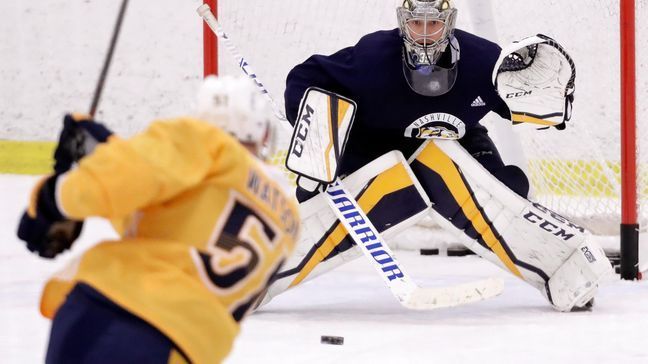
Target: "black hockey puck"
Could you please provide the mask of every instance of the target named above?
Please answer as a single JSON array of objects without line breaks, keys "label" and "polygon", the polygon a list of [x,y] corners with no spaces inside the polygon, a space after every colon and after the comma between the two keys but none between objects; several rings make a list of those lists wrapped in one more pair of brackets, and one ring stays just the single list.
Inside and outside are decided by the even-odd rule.
[{"label": "black hockey puck", "polygon": [[461,257],[470,255],[474,255],[475,253],[470,250],[466,248],[449,248],[447,251],[447,255],[450,257]]},{"label": "black hockey puck", "polygon": [[424,249],[420,249],[420,254],[423,255],[438,255],[439,253],[439,249],[430,249],[422,248]]},{"label": "black hockey puck", "polygon": [[322,344],[339,345],[343,345],[344,341],[344,337],[338,336],[332,336],[322,335],[321,338],[321,342]]}]

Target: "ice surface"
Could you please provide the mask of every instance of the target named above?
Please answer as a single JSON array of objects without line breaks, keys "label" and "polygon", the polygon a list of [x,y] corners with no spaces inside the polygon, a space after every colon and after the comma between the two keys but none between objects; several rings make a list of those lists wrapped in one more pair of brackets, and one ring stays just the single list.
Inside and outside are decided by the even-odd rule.
[{"label": "ice surface", "polygon": [[[434,286],[459,283],[490,276],[505,278],[506,287],[502,295],[488,301],[462,307],[425,312],[405,310],[393,298],[371,266],[362,258],[283,294],[246,320],[227,363],[551,363],[648,363],[648,348],[645,344],[648,327],[648,282],[610,282],[600,290],[593,312],[561,313],[553,311],[536,290],[489,263],[476,257],[454,258],[418,255],[412,252],[399,252],[398,258],[421,285]],[[3,207],[0,211],[0,326],[0,355],[2,363],[37,363],[43,361],[50,323],[38,313],[38,299],[42,285],[49,275],[69,259],[99,239],[115,235],[103,221],[91,220],[72,254],[68,253],[51,262],[29,254],[15,237],[16,223],[35,177],[0,175],[0,185]],[[338,346],[320,344],[321,335],[344,336],[344,345]]]}]

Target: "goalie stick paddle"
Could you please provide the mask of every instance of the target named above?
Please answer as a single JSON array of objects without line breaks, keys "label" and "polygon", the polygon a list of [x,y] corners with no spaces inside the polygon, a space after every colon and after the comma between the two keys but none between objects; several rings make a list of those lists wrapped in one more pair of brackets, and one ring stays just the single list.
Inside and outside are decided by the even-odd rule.
[{"label": "goalie stick paddle", "polygon": [[[449,287],[429,288],[420,287],[402,270],[401,266],[396,260],[393,253],[383,241],[380,235],[366,215],[358,205],[354,197],[350,195],[338,178],[326,190],[327,200],[336,216],[342,223],[354,241],[381,276],[392,293],[404,307],[411,309],[424,310],[456,306],[486,299],[499,295],[503,289],[503,282],[499,279],[488,279]],[[282,121],[282,125],[292,132],[291,126],[266,89],[245,59],[241,56],[231,40],[223,30],[207,4],[203,4],[197,9],[197,13],[201,16],[217,37],[222,40],[226,47],[232,54],[240,68],[248,77],[252,79],[273,107],[276,117]],[[363,230],[357,224],[357,217],[362,220]],[[368,234],[375,238],[367,241]],[[354,221],[353,227],[349,219]]]}]

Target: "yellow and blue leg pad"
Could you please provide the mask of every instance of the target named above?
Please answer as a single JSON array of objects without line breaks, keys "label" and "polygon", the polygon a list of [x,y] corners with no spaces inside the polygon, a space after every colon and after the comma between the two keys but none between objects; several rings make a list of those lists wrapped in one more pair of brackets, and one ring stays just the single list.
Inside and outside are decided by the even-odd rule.
[{"label": "yellow and blue leg pad", "polygon": [[[429,207],[427,199],[421,196],[420,186],[415,185],[407,164],[396,164],[373,178],[356,194],[356,199],[377,229],[381,233],[415,216],[426,212]],[[315,243],[296,265],[278,274],[277,279],[291,278],[290,287],[294,286],[304,281],[319,264],[347,251],[353,247],[354,243],[339,220],[335,219],[319,240]]]}]

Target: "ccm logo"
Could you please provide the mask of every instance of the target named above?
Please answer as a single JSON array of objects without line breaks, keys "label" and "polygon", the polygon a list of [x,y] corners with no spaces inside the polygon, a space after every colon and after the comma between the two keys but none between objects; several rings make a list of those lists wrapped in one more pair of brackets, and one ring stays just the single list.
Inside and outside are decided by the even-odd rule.
[{"label": "ccm logo", "polygon": [[511,98],[515,98],[519,97],[528,96],[532,94],[532,91],[519,91],[521,92],[510,93],[505,96],[507,99]]},{"label": "ccm logo", "polygon": [[567,233],[567,231],[555,224],[551,222],[546,220],[541,216],[532,212],[528,212],[522,217],[533,224],[538,225],[542,229],[566,241],[573,237],[575,235],[572,233]]},{"label": "ccm logo", "polygon": [[582,247],[581,250],[588,261],[588,262],[592,263],[596,261],[596,259],[588,247]]},{"label": "ccm logo", "polygon": [[533,202],[533,206],[539,210],[528,210],[524,213],[523,218],[533,224],[538,226],[542,229],[565,241],[571,239],[578,232],[585,233],[585,230],[581,227],[574,224],[560,215],[555,213],[541,205]]},{"label": "ccm logo", "polygon": [[309,105],[305,105],[305,114],[303,114],[296,128],[294,139],[293,137],[294,145],[291,154],[293,154],[299,158],[301,157],[304,149],[304,143],[308,134],[311,122],[311,118],[315,110]]}]

